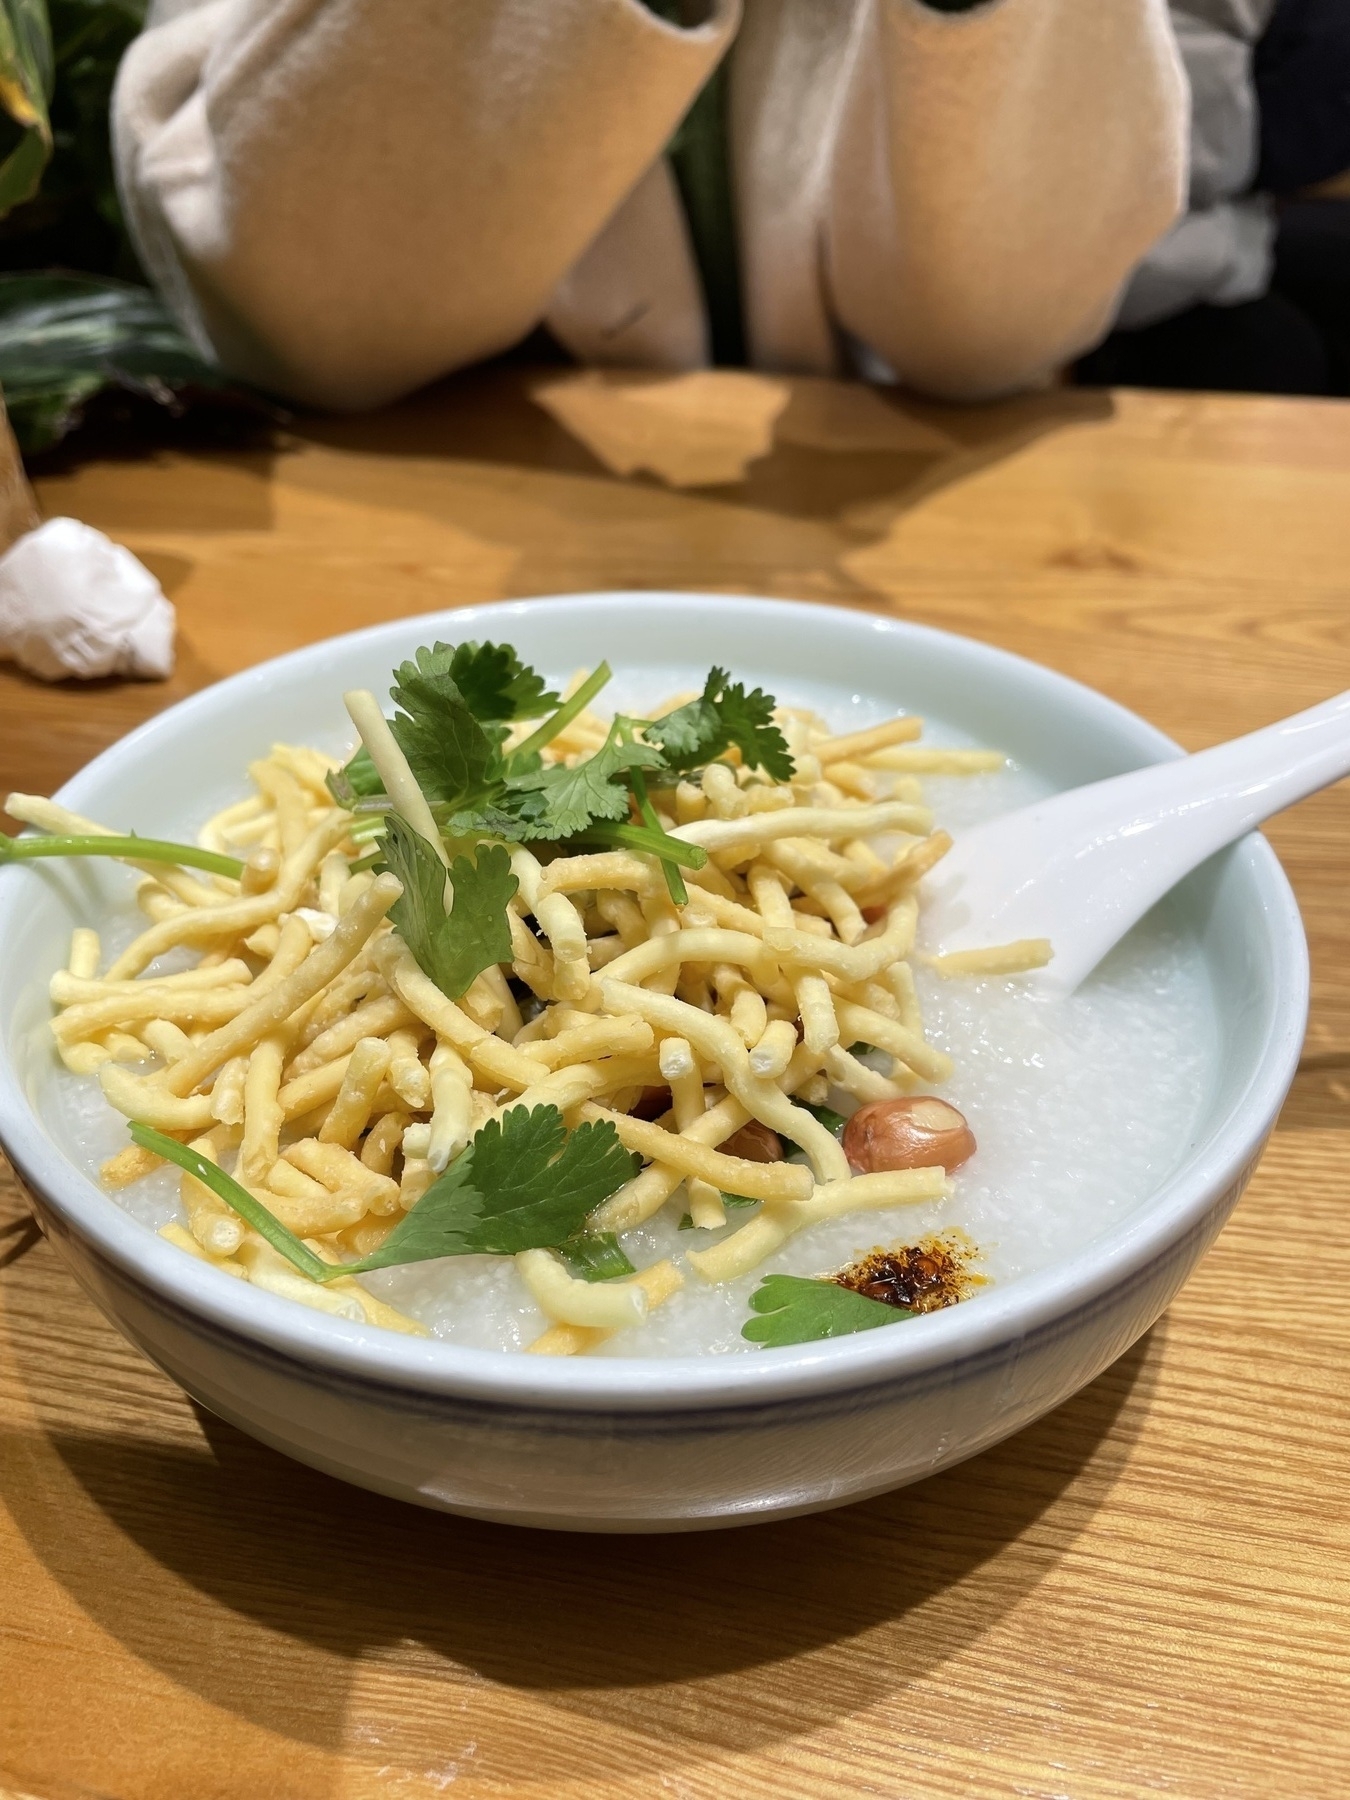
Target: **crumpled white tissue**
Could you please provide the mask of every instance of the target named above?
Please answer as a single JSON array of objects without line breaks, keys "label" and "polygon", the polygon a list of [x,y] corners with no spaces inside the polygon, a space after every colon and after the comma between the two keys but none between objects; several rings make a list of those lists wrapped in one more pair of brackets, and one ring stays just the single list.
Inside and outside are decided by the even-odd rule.
[{"label": "crumpled white tissue", "polygon": [[86,679],[116,674],[164,678],[172,672],[176,614],[154,575],[130,552],[94,528],[72,518],[58,516],[20,538],[0,558],[0,655],[49,682],[73,676]]}]

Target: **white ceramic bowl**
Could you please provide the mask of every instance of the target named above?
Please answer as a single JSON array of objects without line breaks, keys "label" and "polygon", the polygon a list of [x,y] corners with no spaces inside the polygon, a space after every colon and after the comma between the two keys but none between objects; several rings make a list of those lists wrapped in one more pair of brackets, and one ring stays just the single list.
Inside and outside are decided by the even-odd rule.
[{"label": "white ceramic bowl", "polygon": [[[531,1358],[406,1338],[299,1308],[187,1258],[116,1206],[77,1168],[57,1096],[45,982],[65,958],[71,929],[126,901],[127,875],[106,863],[40,864],[0,869],[0,1136],[46,1231],[89,1294],[126,1335],[205,1407],[296,1459],[388,1495],[497,1520],[570,1529],[649,1531],[742,1523],[829,1507],[923,1478],[1017,1431],[1089,1382],[1156,1320],[1217,1232],[1248,1179],[1293,1075],[1307,1017],[1306,949],[1295,899],[1267,842],[1254,835],[1189,879],[1180,898],[1210,968],[1222,1049],[1195,1148],[1147,1203],[1065,1261],[904,1327],[798,1348],[679,1360]],[[970,641],[861,613],[734,597],[620,594],[541,599],[396,622],[306,649],[225,681],[155,718],[93,762],[61,794],[67,804],[115,824],[170,836],[237,793],[242,768],[277,736],[338,746],[347,738],[338,695],[350,685],[378,685],[395,662],[434,637],[493,636],[555,674],[606,657],[649,695],[684,683],[714,660],[779,692],[819,692],[840,727],[869,700],[929,712],[1002,748],[1061,788],[1177,754],[1171,741],[1110,701],[1047,670]]]}]

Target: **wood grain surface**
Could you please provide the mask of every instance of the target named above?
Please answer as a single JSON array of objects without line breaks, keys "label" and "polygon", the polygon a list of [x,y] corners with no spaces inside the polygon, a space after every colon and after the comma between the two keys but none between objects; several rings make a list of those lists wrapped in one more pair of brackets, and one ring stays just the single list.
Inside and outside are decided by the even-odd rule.
[{"label": "wood grain surface", "polygon": [[[1166,1318],[1096,1384],[1010,1443],[919,1487],[813,1519],[702,1537],[615,1541],[528,1534],[403,1508],[294,1466],[198,1410],[110,1329],[80,1294],[0,1178],[0,1800],[413,1800],[454,1793],[480,1800],[812,1800],[828,1796],[1246,1797],[1339,1800],[1350,1788],[1350,1030],[1350,789],[1300,805],[1270,831],[1303,902],[1313,953],[1314,1003],[1305,1064],[1248,1198]],[[1228,397],[1060,392],[972,412],[908,405],[864,388],[736,375],[657,379],[495,369],[455,381],[375,418],[308,424],[266,454],[159,454],[73,466],[38,483],[41,506],[99,524],[153,566],[180,609],[180,666],[169,684],[46,688],[0,669],[0,788],[49,790],[142,717],[220,675],[336,631],[436,607],[523,594],[617,585],[764,592],[879,610],[956,629],[1029,655],[1104,689],[1195,749],[1350,686],[1350,406]]]}]

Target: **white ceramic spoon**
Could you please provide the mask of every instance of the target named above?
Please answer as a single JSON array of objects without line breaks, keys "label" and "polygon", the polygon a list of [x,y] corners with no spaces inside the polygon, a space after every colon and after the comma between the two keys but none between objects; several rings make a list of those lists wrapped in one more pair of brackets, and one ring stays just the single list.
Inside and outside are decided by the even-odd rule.
[{"label": "white ceramic spoon", "polygon": [[938,954],[1044,936],[1052,941],[1054,960],[1032,978],[1038,993],[1070,994],[1146,911],[1200,863],[1274,814],[1350,773],[1350,692],[1231,742],[1053,796],[965,831],[925,883],[922,948]]}]

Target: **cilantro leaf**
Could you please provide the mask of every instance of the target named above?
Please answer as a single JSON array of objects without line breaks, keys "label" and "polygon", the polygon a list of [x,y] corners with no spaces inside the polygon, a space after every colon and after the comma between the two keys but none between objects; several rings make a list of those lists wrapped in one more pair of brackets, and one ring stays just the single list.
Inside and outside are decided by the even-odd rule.
[{"label": "cilantro leaf", "polygon": [[535,827],[545,816],[546,808],[538,796],[531,795],[519,803],[511,793],[504,793],[480,806],[452,812],[442,806],[434,806],[432,810],[445,835],[451,838],[492,837],[516,844],[539,835]]},{"label": "cilantro leaf", "polygon": [[617,1235],[612,1232],[589,1232],[582,1230],[558,1246],[558,1253],[572,1275],[593,1282],[605,1281],[635,1274],[635,1267],[619,1245]]},{"label": "cilantro leaf", "polygon": [[544,678],[522,662],[513,646],[471,643],[458,646],[449,671],[476,717],[507,722],[539,717],[562,704],[560,696],[546,687]]},{"label": "cilantro leaf", "polygon": [[[398,710],[390,726],[427,801],[448,810],[460,836],[482,829],[517,839],[521,834],[509,812],[496,813],[492,803],[501,797],[507,770],[500,748],[508,721],[532,717],[560,704],[558,696],[546,690],[542,676],[523,664],[512,646],[470,643],[452,646],[440,643],[422,648],[396,669],[391,693]],[[337,803],[351,810],[360,799],[384,794],[383,784],[364,746],[326,782]],[[513,759],[513,770],[524,770],[538,758]]]},{"label": "cilantro leaf", "polygon": [[469,641],[453,647],[438,641],[432,648],[418,648],[412,662],[404,662],[394,674],[399,685],[420,680],[452,685],[472,715],[485,724],[497,724],[537,717],[561,704],[559,696],[546,689],[544,679],[522,662],[513,646]]},{"label": "cilantro leaf", "polygon": [[749,768],[761,767],[776,781],[790,781],[796,769],[780,729],[771,722],[775,700],[757,688],[748,694],[741,683],[727,683],[718,702],[723,728],[730,743],[740,750],[744,762]]},{"label": "cilantro leaf", "polygon": [[669,770],[678,774],[715,759],[735,745],[747,767],[762,767],[774,780],[790,781],[796,769],[780,729],[771,722],[775,700],[757,688],[747,694],[743,684],[731,682],[725,669],[712,668],[701,696],[646,726],[644,736],[662,747]]},{"label": "cilantro leaf", "polygon": [[396,672],[391,695],[398,709],[389,725],[418,785],[429,802],[445,804],[452,813],[477,809],[498,796],[504,776],[499,731],[489,731],[474,715],[446,670],[440,668],[435,652],[418,651],[426,666],[406,661]]},{"label": "cilantro leaf", "polygon": [[476,1254],[511,1255],[528,1248],[563,1246],[580,1231],[587,1216],[633,1175],[634,1162],[609,1122],[585,1124],[569,1133],[556,1106],[515,1107],[485,1125],[374,1253],[355,1264],[343,1265],[348,1274],[449,1255]]},{"label": "cilantro leaf", "polygon": [[431,846],[397,814],[389,814],[382,845],[385,864],[399,879],[405,890],[391,910],[391,921],[423,970],[449,999],[458,999],[486,967],[511,960],[511,941],[506,909],[518,886],[507,851],[500,846],[480,847],[476,863],[463,856],[453,860],[449,872],[454,904],[447,914],[445,902],[446,872]]},{"label": "cilantro leaf", "polygon": [[761,1345],[777,1347],[838,1337],[900,1322],[917,1316],[913,1312],[868,1298],[827,1280],[778,1274],[767,1276],[748,1301],[756,1316],[743,1325],[742,1337]]},{"label": "cilantro leaf", "polygon": [[[726,670],[712,669],[701,698],[644,727],[618,717],[602,749],[574,766],[542,766],[539,753],[611,677],[604,663],[563,703],[509,645],[467,643],[456,646],[439,643],[420,648],[394,671],[392,733],[445,834],[455,838],[493,837],[507,842],[566,841],[588,830],[633,837],[632,847],[660,856],[673,894],[684,900],[679,865],[698,868],[706,858],[704,852],[669,839],[646,795],[643,770],[675,775],[736,745],[746,763],[787,779],[794,769],[781,734],[771,722],[773,698],[730,682]],[[378,811],[385,791],[368,753],[363,748],[327,781],[336,802],[350,810]],[[553,708],[531,736],[509,753],[504,749],[509,721],[533,716]],[[639,826],[630,815],[635,795],[646,824]]]},{"label": "cilantro leaf", "polygon": [[715,667],[707,679],[704,694],[645,726],[645,737],[660,744],[672,769],[690,769],[703,760],[711,760],[716,753],[710,749],[718,733],[719,721],[717,711],[710,696],[727,677],[725,672]]},{"label": "cilantro leaf", "polygon": [[651,746],[639,742],[621,743],[615,726],[605,744],[590,757],[570,768],[560,764],[511,780],[512,793],[542,797],[543,810],[529,829],[530,837],[565,839],[583,830],[594,821],[628,819],[630,807],[629,787],[615,779],[631,769],[662,767],[662,754]]},{"label": "cilantro leaf", "polygon": [[669,768],[676,772],[688,770],[715,758],[726,745],[720,743],[720,719],[714,697],[729,678],[726,671],[715,666],[710,672],[701,696],[646,725],[644,735],[661,746]]}]

